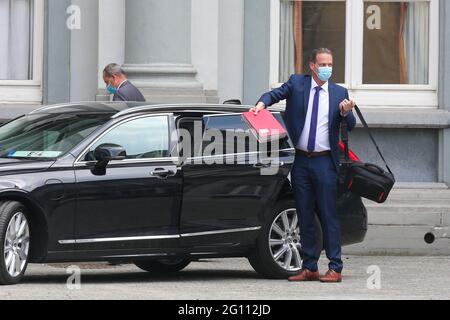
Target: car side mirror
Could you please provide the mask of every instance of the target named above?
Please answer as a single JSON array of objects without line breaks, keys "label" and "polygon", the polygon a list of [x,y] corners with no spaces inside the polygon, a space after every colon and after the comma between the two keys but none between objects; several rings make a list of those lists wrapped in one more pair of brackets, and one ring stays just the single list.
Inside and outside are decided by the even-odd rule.
[{"label": "car side mirror", "polygon": [[127,155],[125,150],[122,146],[114,144],[103,144],[99,146],[94,150],[94,155],[95,159],[99,162],[108,162],[118,160],[123,160],[125,159]]},{"label": "car side mirror", "polygon": [[103,144],[99,146],[94,150],[94,156],[97,161],[92,171],[96,175],[105,175],[107,166],[110,161],[118,161],[126,159],[127,154],[125,149],[122,146],[114,144]]}]

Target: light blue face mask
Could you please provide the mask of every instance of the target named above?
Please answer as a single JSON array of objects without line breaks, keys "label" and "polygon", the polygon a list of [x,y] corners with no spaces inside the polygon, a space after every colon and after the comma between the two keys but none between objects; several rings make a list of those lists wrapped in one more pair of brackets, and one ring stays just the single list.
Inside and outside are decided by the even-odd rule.
[{"label": "light blue face mask", "polygon": [[116,90],[118,89],[112,86],[113,85],[108,85],[106,89],[109,94],[116,94],[118,90]]},{"label": "light blue face mask", "polygon": [[333,67],[320,67],[319,66],[317,75],[320,80],[325,82],[329,80],[331,77],[333,73]]}]

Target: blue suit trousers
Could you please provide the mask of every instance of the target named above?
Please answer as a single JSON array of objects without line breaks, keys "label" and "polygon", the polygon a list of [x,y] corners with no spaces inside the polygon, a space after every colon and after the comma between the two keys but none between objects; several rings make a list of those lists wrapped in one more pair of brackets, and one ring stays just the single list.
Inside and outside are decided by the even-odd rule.
[{"label": "blue suit trousers", "polygon": [[316,234],[315,219],[317,213],[322,227],[324,246],[327,257],[330,261],[329,268],[337,272],[342,272],[343,266],[341,255],[341,235],[340,224],[337,213],[337,176],[336,167],[331,156],[309,157],[297,154],[291,175],[300,227],[300,233],[303,258],[303,268],[307,269],[314,272],[318,270],[318,264],[319,256],[316,254],[322,250],[318,246]]}]

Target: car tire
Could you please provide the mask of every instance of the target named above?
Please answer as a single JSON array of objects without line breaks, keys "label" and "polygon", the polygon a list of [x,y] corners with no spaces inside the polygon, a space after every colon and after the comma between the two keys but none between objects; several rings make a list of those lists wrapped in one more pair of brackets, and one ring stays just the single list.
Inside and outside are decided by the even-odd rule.
[{"label": "car tire", "polygon": [[[283,214],[287,217],[290,231],[293,231],[292,227],[295,222],[293,219],[296,215],[295,202],[293,199],[283,199],[276,204],[262,228],[255,247],[247,258],[256,272],[265,277],[271,279],[284,279],[297,274],[301,269],[302,254],[300,243],[300,237],[298,225],[298,218],[294,218],[297,220],[295,231],[283,237],[275,231],[275,222],[278,226],[278,231],[284,231]],[[323,239],[321,226],[318,218],[316,216],[316,233],[318,248],[317,257],[319,257],[323,248]],[[275,258],[281,253],[278,260]],[[292,256],[289,264],[289,255]]]},{"label": "car tire", "polygon": [[13,201],[0,202],[0,285],[13,285],[19,283],[22,279],[25,273],[28,264],[30,249],[30,228],[27,209],[23,204]]},{"label": "car tire", "polygon": [[179,259],[175,260],[161,260],[135,261],[134,264],[139,268],[145,271],[155,273],[175,273],[180,271],[186,268],[191,262],[189,259]]}]

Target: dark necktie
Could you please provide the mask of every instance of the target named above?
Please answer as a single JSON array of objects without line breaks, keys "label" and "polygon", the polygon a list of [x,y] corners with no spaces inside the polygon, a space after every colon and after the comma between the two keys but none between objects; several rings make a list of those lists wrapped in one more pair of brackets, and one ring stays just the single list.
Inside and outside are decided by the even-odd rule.
[{"label": "dark necktie", "polygon": [[318,119],[319,107],[319,103],[320,91],[323,89],[319,86],[315,87],[316,91],[314,98],[312,114],[311,120],[310,133],[308,143],[308,152],[314,152],[315,150],[316,139],[317,129]]}]

